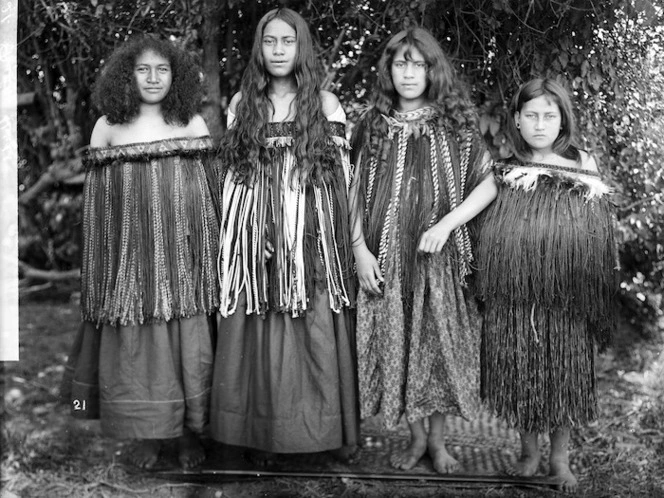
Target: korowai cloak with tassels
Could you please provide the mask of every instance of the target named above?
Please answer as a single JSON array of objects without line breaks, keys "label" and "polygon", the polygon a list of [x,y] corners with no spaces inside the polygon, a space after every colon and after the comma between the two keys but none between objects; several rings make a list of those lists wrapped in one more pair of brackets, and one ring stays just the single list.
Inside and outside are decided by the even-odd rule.
[{"label": "korowai cloak with tassels", "polygon": [[83,221],[84,231],[81,288],[81,304],[83,320],[98,324],[123,325],[151,323],[212,313],[217,309],[219,301],[216,260],[219,232],[211,161],[213,150],[211,137],[168,139],[143,143],[89,149],[84,161],[86,172]]},{"label": "korowai cloak with tassels", "polygon": [[363,199],[363,233],[369,249],[377,259],[384,279],[383,295],[375,297],[359,291],[357,318],[358,367],[362,418],[382,413],[387,427],[395,426],[404,413],[411,422],[437,412],[472,417],[479,401],[479,317],[474,300],[469,294],[465,281],[470,272],[472,253],[468,226],[464,225],[454,231],[440,254],[426,255],[418,253],[417,247],[422,234],[445,215],[459,205],[489,171],[481,165],[485,149],[480,136],[470,128],[457,129],[440,111],[428,107],[410,112],[376,116],[377,111],[370,110],[354,131],[353,152]]},{"label": "korowai cloak with tassels", "polygon": [[[330,134],[322,171],[317,175],[318,181],[302,181],[298,172],[294,172],[296,161],[292,146],[294,122],[269,123],[266,148],[270,153],[270,160],[262,163],[257,169],[250,185],[237,181],[229,167],[222,174],[222,207],[220,248],[218,263],[221,291],[220,313],[225,317],[234,313],[241,293],[246,292],[247,313],[265,314],[267,310],[288,313],[295,317],[305,314],[316,287],[326,287],[332,311],[339,312],[343,308],[351,306],[354,296],[353,258],[349,241],[348,194],[351,174],[344,123],[328,122]],[[274,246],[274,253],[268,261],[265,256],[266,240]]]},{"label": "korowai cloak with tassels", "polygon": [[477,287],[486,307],[482,351],[482,395],[490,409],[518,429],[530,432],[548,432],[564,426],[576,426],[593,420],[597,413],[594,359],[596,345],[606,346],[615,322],[613,298],[617,289],[617,257],[610,189],[595,171],[513,160],[495,165],[495,174],[499,187],[498,197],[482,216],[477,253]]}]

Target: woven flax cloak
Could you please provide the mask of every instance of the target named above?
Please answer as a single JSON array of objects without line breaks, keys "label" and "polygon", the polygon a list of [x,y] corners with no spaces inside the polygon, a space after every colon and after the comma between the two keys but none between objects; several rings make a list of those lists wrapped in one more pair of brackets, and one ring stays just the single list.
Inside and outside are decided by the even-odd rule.
[{"label": "woven flax cloak", "polygon": [[[318,165],[317,180],[302,181],[296,167],[296,159],[292,147],[294,122],[268,123],[266,160],[260,162],[250,184],[237,180],[230,165],[225,165],[221,178],[221,236],[219,246],[218,269],[221,291],[220,314],[225,317],[235,313],[240,295],[246,292],[247,314],[263,314],[269,311],[289,313],[294,317],[305,315],[316,286],[321,286],[327,290],[331,309],[336,312],[352,305],[354,289],[347,200],[351,174],[344,123],[329,121],[329,141],[325,153],[325,165]],[[275,247],[272,258],[267,260],[264,253],[267,240]]]},{"label": "woven flax cloak", "polygon": [[[382,116],[387,123],[387,135],[383,137],[376,131],[371,131],[371,138],[367,141],[364,128],[369,126],[369,113],[358,125],[354,135],[353,152],[358,169],[360,189],[363,193],[363,230],[368,248],[377,256],[383,272],[389,234],[399,217],[408,219],[409,232],[397,235],[401,242],[401,266],[403,285],[409,289],[409,265],[405,261],[413,261],[420,235],[449,212],[457,207],[479,182],[485,173],[479,166],[484,150],[480,137],[470,129],[453,130],[440,113],[431,107],[405,113],[395,113],[391,116]],[[451,240],[459,254],[458,262],[462,279],[469,274],[472,256],[468,226],[463,225],[453,232]],[[420,182],[411,184],[414,178],[404,176],[404,164],[415,164],[422,170]],[[421,190],[413,195],[416,205],[403,205],[401,199],[415,187]]]},{"label": "woven flax cloak", "polygon": [[595,172],[536,163],[498,163],[495,170],[499,188],[498,197],[483,216],[477,251],[478,291],[486,306],[482,351],[482,394],[489,407],[515,427],[530,432],[548,432],[562,426],[573,426],[585,423],[597,417],[594,365],[595,346],[607,344],[614,324],[612,299],[616,289],[616,258],[610,190]]},{"label": "woven flax cloak", "polygon": [[84,229],[81,303],[83,319],[96,324],[124,325],[152,323],[214,312],[218,306],[218,285],[215,261],[219,232],[214,199],[216,192],[211,175],[212,140],[208,137],[169,139],[150,142],[90,149],[85,159],[86,172],[83,221]]}]

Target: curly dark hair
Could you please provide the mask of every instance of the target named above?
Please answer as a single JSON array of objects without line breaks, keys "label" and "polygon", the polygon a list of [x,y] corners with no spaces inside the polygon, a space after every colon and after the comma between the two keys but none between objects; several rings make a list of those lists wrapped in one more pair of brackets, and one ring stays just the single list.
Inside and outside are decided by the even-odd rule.
[{"label": "curly dark hair", "polygon": [[171,42],[152,35],[144,35],[129,40],[114,51],[103,67],[95,85],[92,96],[93,105],[105,116],[110,124],[126,124],[136,118],[139,112],[140,97],[134,74],[134,66],[137,59],[147,51],[151,51],[167,59],[171,65],[172,79],[170,90],[161,104],[162,113],[165,121],[170,124],[186,125],[198,111],[202,95],[202,85],[199,66],[188,52],[177,47]]},{"label": "curly dark hair", "polygon": [[324,114],[320,95],[322,79],[309,28],[302,16],[290,9],[283,7],[270,11],[261,18],[256,28],[251,56],[241,82],[241,98],[237,104],[236,114],[239,118],[226,134],[222,151],[226,164],[232,165],[237,179],[244,182],[250,182],[254,177],[256,165],[270,153],[266,148],[266,133],[272,111],[272,105],[268,96],[270,76],[265,66],[262,53],[263,32],[268,23],[279,18],[293,28],[296,33],[297,52],[295,60],[294,75],[298,87],[294,102],[295,110],[294,151],[297,161],[297,169],[302,172],[304,177],[316,182],[321,178],[322,172],[321,164],[325,162],[326,152],[329,147],[327,135],[328,127],[327,120]]}]

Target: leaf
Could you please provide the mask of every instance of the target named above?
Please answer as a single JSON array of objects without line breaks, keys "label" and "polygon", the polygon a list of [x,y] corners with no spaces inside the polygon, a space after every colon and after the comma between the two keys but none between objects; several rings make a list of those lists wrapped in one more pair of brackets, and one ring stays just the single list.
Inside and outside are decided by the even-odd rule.
[{"label": "leaf", "polygon": [[602,77],[598,73],[594,72],[589,75],[588,81],[592,88],[596,91],[600,89],[602,81]]},{"label": "leaf", "polygon": [[480,116],[479,125],[480,131],[482,135],[485,135],[489,129],[490,117],[488,114],[483,114]]},{"label": "leaf", "polygon": [[572,44],[569,37],[567,36],[560,39],[560,45],[564,51],[568,52]]},{"label": "leaf", "polygon": [[560,60],[560,64],[562,69],[566,68],[569,60],[569,55],[565,52],[561,52],[559,56],[558,57],[559,62]]},{"label": "leaf", "polygon": [[500,129],[500,122],[494,117],[493,117],[490,123],[489,130],[492,136],[496,137]]}]

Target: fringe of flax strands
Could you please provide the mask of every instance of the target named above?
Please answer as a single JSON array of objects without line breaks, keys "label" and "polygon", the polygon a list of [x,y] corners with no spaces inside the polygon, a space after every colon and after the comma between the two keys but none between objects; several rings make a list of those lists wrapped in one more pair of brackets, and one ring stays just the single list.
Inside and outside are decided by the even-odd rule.
[{"label": "fringe of flax strands", "polygon": [[592,420],[596,414],[594,363],[595,344],[604,347],[609,341],[615,320],[613,300],[617,285],[613,211],[609,199],[609,189],[594,172],[537,165],[513,165],[497,164],[496,171],[500,189],[498,197],[485,213],[477,249],[479,295],[486,303],[483,348],[485,370],[482,381],[483,396],[498,414],[520,429],[539,432],[552,430],[561,425],[574,425]]},{"label": "fringe of flax strands", "polygon": [[84,230],[88,235],[84,241],[82,281],[82,312],[84,320],[114,325],[141,324],[187,317],[215,311],[219,301],[215,260],[217,255],[219,232],[214,198],[216,194],[212,174],[213,147],[210,138],[176,139],[117,147],[90,149],[85,161],[87,172],[85,187]]},{"label": "fringe of flax strands", "polygon": [[[354,294],[351,246],[348,226],[349,218],[347,198],[350,181],[350,164],[348,158],[348,144],[342,134],[343,124],[330,139],[320,174],[313,180],[302,181],[299,174],[293,174],[296,162],[292,147],[292,136],[268,137],[269,160],[259,168],[251,186],[236,181],[230,170],[225,172],[223,180],[222,235],[218,265],[221,278],[221,315],[227,316],[235,312],[239,296],[244,290],[247,298],[247,313],[263,314],[268,310],[291,313],[295,317],[304,314],[316,288],[322,286],[327,289],[331,309],[336,312],[349,305]],[[266,261],[264,251],[266,240],[272,243],[274,252],[270,260]]]}]

